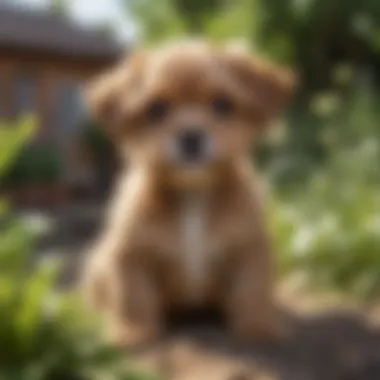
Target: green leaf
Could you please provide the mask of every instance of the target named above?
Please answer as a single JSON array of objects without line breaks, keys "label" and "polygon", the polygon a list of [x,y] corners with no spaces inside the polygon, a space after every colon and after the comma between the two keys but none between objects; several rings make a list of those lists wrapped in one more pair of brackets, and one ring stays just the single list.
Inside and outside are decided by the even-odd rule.
[{"label": "green leaf", "polygon": [[48,263],[39,268],[39,269],[31,278],[27,279],[23,287],[23,292],[17,317],[15,321],[15,326],[20,340],[20,344],[25,351],[32,350],[34,345],[39,337],[38,334],[40,326],[54,311],[48,309],[55,306],[50,304],[51,303],[52,291],[58,271],[59,267],[56,263]]}]

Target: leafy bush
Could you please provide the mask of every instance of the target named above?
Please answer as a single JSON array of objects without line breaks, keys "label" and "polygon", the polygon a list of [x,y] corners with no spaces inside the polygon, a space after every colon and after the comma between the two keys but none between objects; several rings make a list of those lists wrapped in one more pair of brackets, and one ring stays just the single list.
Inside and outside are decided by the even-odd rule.
[{"label": "leafy bush", "polygon": [[20,223],[12,221],[0,236],[0,317],[2,322],[0,326],[0,349],[2,353],[0,361],[0,378],[33,380],[80,379],[137,379],[133,373],[126,370],[123,353],[105,344],[97,334],[93,316],[86,315],[72,295],[57,295],[54,290],[55,276],[59,266],[47,262],[42,265],[32,274],[28,261],[27,252],[29,251],[32,238]]},{"label": "leafy bush", "polygon": [[285,271],[300,274],[304,281],[304,285],[308,284],[333,287],[363,297],[377,297],[380,293],[380,252],[379,213],[380,201],[379,192],[373,188],[355,187],[347,187],[346,192],[341,194],[341,199],[336,193],[333,182],[327,177],[321,177],[319,182],[305,189],[305,194],[297,200],[292,202],[275,202],[272,218],[278,248],[281,253],[280,260]]},{"label": "leafy bush", "polygon": [[282,267],[285,272],[295,271],[308,284],[334,287],[367,298],[379,297],[380,293],[380,178],[376,163],[380,162],[380,141],[376,127],[378,108],[372,98],[365,93],[357,94],[350,101],[344,105],[326,122],[325,135],[326,150],[328,154],[325,164],[313,173],[309,173],[309,180],[304,182],[304,186],[297,185],[298,191],[292,190],[292,195],[278,193],[273,201],[272,224],[280,256]]},{"label": "leafy bush", "polygon": [[82,141],[84,145],[90,152],[94,157],[103,157],[111,153],[113,149],[113,145],[108,137],[103,131],[100,125],[93,122],[89,122],[86,126],[83,133],[82,137]]},{"label": "leafy bush", "polygon": [[9,125],[5,123],[0,123],[0,173],[4,174],[14,163],[15,158],[17,157],[19,153],[22,148],[31,137],[35,129],[35,119],[32,117],[27,117],[19,121],[16,125]]},{"label": "leafy bush", "polygon": [[85,313],[74,296],[70,294],[57,294],[54,288],[56,275],[59,266],[52,262],[42,263],[32,274],[28,254],[34,237],[19,222],[11,220],[0,235],[0,317],[2,322],[0,326],[0,378],[9,379],[42,380],[73,379],[148,379],[149,377],[127,370],[123,352],[105,344],[97,333],[97,326],[93,316]]},{"label": "leafy bush", "polygon": [[19,186],[32,183],[40,183],[53,182],[59,179],[61,173],[62,165],[60,154],[54,146],[45,144],[31,144],[30,140],[35,129],[35,119],[32,117],[26,117],[14,125],[0,124],[0,169],[1,177],[0,181],[1,185],[6,187]]},{"label": "leafy bush", "polygon": [[53,146],[47,145],[30,145],[23,148],[12,165],[6,173],[4,179],[4,183],[9,186],[17,186],[36,183],[50,183],[59,180],[61,172],[61,158],[58,151]]}]

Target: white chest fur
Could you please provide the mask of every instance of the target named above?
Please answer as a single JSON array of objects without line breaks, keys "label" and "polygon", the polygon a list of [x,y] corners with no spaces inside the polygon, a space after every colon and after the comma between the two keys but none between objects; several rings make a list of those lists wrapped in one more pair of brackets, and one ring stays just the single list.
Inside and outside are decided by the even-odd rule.
[{"label": "white chest fur", "polygon": [[180,221],[182,248],[182,256],[185,279],[184,277],[187,295],[192,301],[197,302],[202,296],[208,268],[206,223],[207,221],[207,201],[204,194],[196,194],[190,193],[183,196],[181,203],[181,210]]}]

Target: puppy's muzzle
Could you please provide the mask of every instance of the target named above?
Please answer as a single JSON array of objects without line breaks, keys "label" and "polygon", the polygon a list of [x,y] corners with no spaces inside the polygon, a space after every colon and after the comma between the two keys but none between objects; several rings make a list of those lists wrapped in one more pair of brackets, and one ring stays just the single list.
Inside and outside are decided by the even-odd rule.
[{"label": "puppy's muzzle", "polygon": [[184,162],[193,163],[198,163],[204,160],[206,155],[206,145],[207,139],[204,132],[199,129],[193,128],[181,131],[178,136],[177,141],[181,157]]}]

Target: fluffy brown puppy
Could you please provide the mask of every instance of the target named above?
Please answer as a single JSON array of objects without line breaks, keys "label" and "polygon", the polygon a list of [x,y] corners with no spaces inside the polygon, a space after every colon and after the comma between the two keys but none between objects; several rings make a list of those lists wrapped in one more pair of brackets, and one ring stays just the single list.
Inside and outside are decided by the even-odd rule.
[{"label": "fluffy brown puppy", "polygon": [[274,310],[272,286],[272,253],[266,232],[255,180],[250,167],[250,147],[265,126],[289,97],[293,81],[288,73],[263,62],[243,51],[217,47],[201,42],[188,42],[169,45],[160,49],[136,53],[91,85],[88,91],[88,102],[94,116],[100,120],[128,158],[128,170],[122,173],[104,230],[93,250],[86,268],[86,281],[89,298],[107,314],[114,339],[123,343],[141,342],[160,335],[167,311],[209,305],[221,309],[236,336],[246,339],[269,339],[278,337],[281,333]]}]

